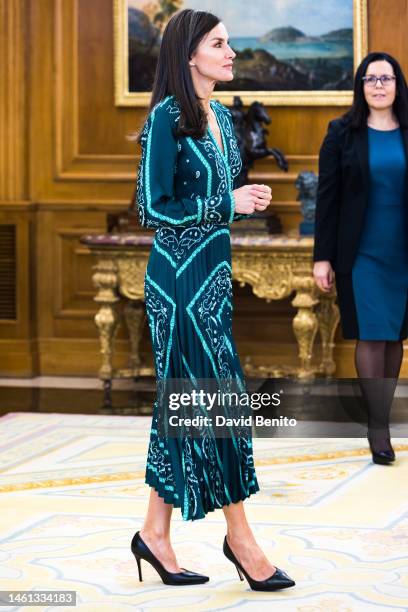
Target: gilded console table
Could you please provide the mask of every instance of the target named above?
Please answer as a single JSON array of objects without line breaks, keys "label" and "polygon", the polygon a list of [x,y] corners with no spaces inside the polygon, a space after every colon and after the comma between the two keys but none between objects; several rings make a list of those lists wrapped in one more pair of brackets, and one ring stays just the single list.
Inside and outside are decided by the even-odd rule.
[{"label": "gilded console table", "polygon": [[[339,315],[335,293],[325,294],[316,288],[312,275],[312,260],[313,238],[307,237],[276,235],[243,235],[231,233],[232,254],[232,276],[242,286],[248,282],[255,295],[268,301],[284,299],[294,293],[294,297],[291,303],[296,310],[293,320],[293,330],[298,344],[299,364],[296,368],[282,366],[254,367],[248,361],[243,367],[247,375],[267,377],[293,375],[301,379],[309,380],[317,374],[331,375],[336,371],[333,359],[334,336],[339,320]],[[95,300],[99,305],[95,320],[100,336],[102,360],[99,376],[104,382],[106,400],[110,398],[111,380],[116,377],[134,377],[142,375],[154,375],[154,370],[143,365],[139,356],[139,344],[145,320],[144,297],[144,276],[153,238],[151,234],[109,234],[105,235],[84,235],[80,241],[89,248],[97,260],[94,270],[93,281],[97,289]],[[118,371],[112,369],[113,344],[119,317],[119,302],[124,302],[124,316],[129,333],[131,348],[129,367]],[[319,364],[313,365],[313,350],[316,332],[320,333],[322,348],[322,358]]]}]

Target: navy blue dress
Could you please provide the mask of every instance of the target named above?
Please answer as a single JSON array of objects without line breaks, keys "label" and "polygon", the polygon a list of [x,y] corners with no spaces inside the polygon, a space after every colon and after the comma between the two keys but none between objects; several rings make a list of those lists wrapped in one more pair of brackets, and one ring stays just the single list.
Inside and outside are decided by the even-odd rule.
[{"label": "navy blue dress", "polygon": [[359,340],[398,340],[402,338],[402,329],[407,303],[408,279],[408,247],[405,196],[405,176],[407,165],[401,131],[399,128],[386,131],[378,130],[368,127],[370,181],[369,202],[366,212],[358,253],[353,266],[352,281],[359,331]]}]

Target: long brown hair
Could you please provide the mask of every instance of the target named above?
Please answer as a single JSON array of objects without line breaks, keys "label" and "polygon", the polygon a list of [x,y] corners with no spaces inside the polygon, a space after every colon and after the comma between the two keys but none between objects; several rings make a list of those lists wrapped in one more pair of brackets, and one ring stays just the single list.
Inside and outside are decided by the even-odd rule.
[{"label": "long brown hair", "polygon": [[[220,19],[211,13],[189,9],[185,9],[174,14],[167,24],[163,33],[154,80],[150,105],[148,110],[149,114],[154,106],[170,95],[174,95],[180,107],[180,117],[176,136],[190,136],[196,138],[202,137],[205,133],[207,126],[207,118],[203,107],[195,91],[189,65],[191,58],[204,36],[220,23]],[[138,133],[137,140],[139,141],[143,127]]]}]

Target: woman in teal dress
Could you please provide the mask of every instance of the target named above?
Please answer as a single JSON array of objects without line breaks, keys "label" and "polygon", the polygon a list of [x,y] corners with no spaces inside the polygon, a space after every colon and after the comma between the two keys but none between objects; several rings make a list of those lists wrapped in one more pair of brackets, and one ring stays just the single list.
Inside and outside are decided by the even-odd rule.
[{"label": "woman in teal dress", "polygon": [[[241,171],[241,161],[229,109],[210,99],[215,83],[233,79],[232,65],[235,55],[229,45],[225,26],[213,15],[201,11],[185,10],[176,14],[169,22],[163,35],[149,114],[141,133],[142,156],[138,174],[137,201],[141,225],[156,230],[145,278],[145,301],[153,348],[157,380],[174,379],[202,379],[233,380],[243,386],[243,374],[232,335],[232,300],[230,226],[233,221],[269,206],[272,191],[265,185],[247,185],[235,190],[234,183]],[[210,435],[174,437],[160,435],[159,424],[161,406],[156,397],[146,468],[146,483],[151,486],[149,507],[143,528],[132,539],[132,549],[139,566],[142,558],[153,564],[166,584],[186,584],[206,582],[208,577],[180,569],[170,542],[170,520],[173,507],[180,508],[184,520],[195,520],[218,508],[223,509],[228,527],[223,552],[243,572],[254,589],[273,590],[294,584],[285,573],[271,565],[256,542],[244,515],[243,500],[259,490],[255,469],[250,435],[219,438]]]},{"label": "woman in teal dress", "polygon": [[355,348],[355,364],[362,396],[368,413],[368,439],[374,464],[388,465],[396,461],[389,426],[390,412],[403,358],[403,341],[408,335],[408,93],[405,77],[397,60],[387,53],[371,52],[360,63],[355,76],[353,105],[345,115],[330,122],[319,156],[319,186],[317,199],[314,256],[314,275],[320,290],[331,291],[335,279],[344,338],[357,340]]}]

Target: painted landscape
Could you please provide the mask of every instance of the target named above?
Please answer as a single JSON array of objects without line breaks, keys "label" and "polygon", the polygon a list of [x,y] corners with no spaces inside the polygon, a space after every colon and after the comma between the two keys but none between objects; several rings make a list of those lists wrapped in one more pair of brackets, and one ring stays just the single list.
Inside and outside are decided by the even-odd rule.
[{"label": "painted landscape", "polygon": [[[328,30],[316,35],[293,25],[285,25],[265,30],[262,34],[248,36],[234,35],[234,30],[230,31],[230,43],[237,55],[234,64],[234,80],[229,83],[221,83],[218,89],[233,91],[298,91],[351,90],[353,81],[353,27],[343,27]],[[151,90],[162,32],[172,13],[187,6],[180,0],[154,2],[148,5],[140,1],[140,8],[134,6],[137,0],[133,0],[133,6],[128,5],[129,59],[129,92],[142,92]],[[267,23],[268,19],[262,19],[262,23]],[[326,0],[333,4],[335,0]],[[210,10],[203,6],[203,10]]]}]

